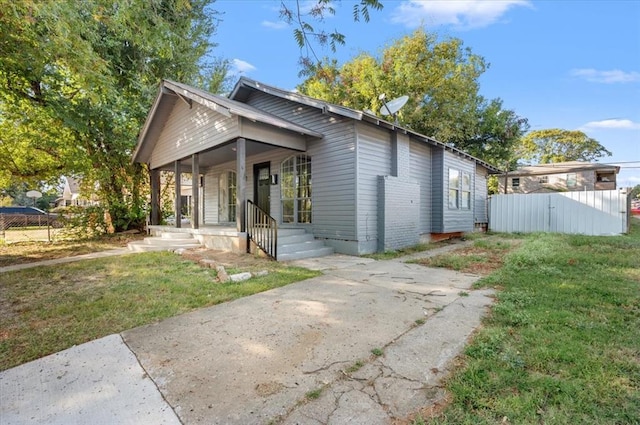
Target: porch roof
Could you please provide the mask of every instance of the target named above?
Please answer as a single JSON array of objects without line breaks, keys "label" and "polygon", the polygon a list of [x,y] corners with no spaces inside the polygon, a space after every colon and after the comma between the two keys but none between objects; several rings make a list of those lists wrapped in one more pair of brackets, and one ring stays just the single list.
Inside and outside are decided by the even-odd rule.
[{"label": "porch roof", "polygon": [[235,116],[243,118],[272,127],[285,130],[293,133],[314,138],[322,138],[323,134],[317,132],[279,117],[260,110],[244,103],[224,97],[212,94],[202,90],[183,84],[168,80],[163,80],[160,86],[158,94],[141,131],[136,147],[132,156],[132,162],[139,162],[144,163],[148,162],[162,129],[174,106],[177,101],[182,101],[190,105],[195,102],[220,114],[227,117]]}]

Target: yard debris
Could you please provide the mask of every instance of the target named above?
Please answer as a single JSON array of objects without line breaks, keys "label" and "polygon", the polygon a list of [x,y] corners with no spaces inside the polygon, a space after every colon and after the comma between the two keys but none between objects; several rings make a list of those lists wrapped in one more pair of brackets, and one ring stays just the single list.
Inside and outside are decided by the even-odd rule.
[{"label": "yard debris", "polygon": [[263,270],[253,273],[253,277],[260,277],[268,275],[268,271],[266,270]]},{"label": "yard debris", "polygon": [[201,258],[198,262],[201,266],[207,268],[216,269],[217,265],[216,261],[214,260],[208,259],[203,258],[202,260]]},{"label": "yard debris", "polygon": [[225,269],[225,267],[220,265],[215,267],[217,274],[218,281],[222,283],[229,282],[230,278]]},{"label": "yard debris", "polygon": [[248,272],[241,272],[243,273],[234,274],[229,276],[229,279],[234,282],[240,282],[245,281],[251,278],[252,274]]}]

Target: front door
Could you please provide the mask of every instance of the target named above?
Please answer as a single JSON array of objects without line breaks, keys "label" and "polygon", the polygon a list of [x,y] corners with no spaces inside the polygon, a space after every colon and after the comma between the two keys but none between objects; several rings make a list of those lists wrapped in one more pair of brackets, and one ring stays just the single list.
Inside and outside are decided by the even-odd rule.
[{"label": "front door", "polygon": [[254,164],[254,202],[258,207],[268,214],[270,214],[270,162]]}]

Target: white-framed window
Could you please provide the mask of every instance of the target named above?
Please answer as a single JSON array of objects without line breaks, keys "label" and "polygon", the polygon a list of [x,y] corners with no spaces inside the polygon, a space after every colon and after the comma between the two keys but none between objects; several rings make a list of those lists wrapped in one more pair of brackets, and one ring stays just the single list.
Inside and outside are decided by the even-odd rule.
[{"label": "white-framed window", "polygon": [[568,188],[572,188],[576,187],[577,183],[577,177],[576,173],[569,173],[567,174],[566,183]]},{"label": "white-framed window", "polygon": [[471,174],[464,172],[462,172],[461,191],[461,209],[471,209]]},{"label": "white-framed window", "polygon": [[449,192],[448,207],[451,209],[459,209],[460,178],[460,171],[456,169],[449,168]]},{"label": "white-framed window", "polygon": [[471,209],[471,174],[457,169],[449,168],[449,188],[448,207],[451,209]]},{"label": "white-framed window", "polygon": [[281,163],[281,188],[282,223],[295,223],[306,224],[312,222],[312,186],[311,157],[303,154],[290,157]]},{"label": "white-framed window", "polygon": [[520,179],[519,177],[515,177],[511,179],[511,187],[514,188],[519,188],[520,186]]},{"label": "white-framed window", "polygon": [[548,182],[548,176],[540,176],[539,179],[539,183],[542,184],[547,184]]},{"label": "white-framed window", "polygon": [[227,174],[228,201],[227,209],[228,213],[228,220],[231,221],[235,220],[236,216],[237,187],[237,179],[235,171],[228,171]]}]

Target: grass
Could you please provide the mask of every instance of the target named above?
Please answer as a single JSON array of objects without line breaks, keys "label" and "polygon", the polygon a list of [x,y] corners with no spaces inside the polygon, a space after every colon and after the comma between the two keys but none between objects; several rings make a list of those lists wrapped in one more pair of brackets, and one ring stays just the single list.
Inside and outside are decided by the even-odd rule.
[{"label": "grass", "polygon": [[306,393],[305,395],[307,399],[312,400],[318,399],[321,395],[323,390],[322,388],[317,388],[319,389],[312,390]]},{"label": "grass", "polygon": [[500,288],[493,311],[460,360],[460,365],[447,380],[446,385],[453,402],[436,414],[426,417],[418,416],[414,423],[447,424],[493,424],[497,423],[526,424],[625,424],[640,423],[640,225],[635,223],[629,235],[610,237],[593,237],[576,235],[536,234],[524,237],[520,246],[504,253],[504,266],[480,280],[479,286]]},{"label": "grass", "polygon": [[521,239],[512,239],[510,235],[486,235],[480,234],[474,238],[472,245],[455,250],[454,252],[442,254],[429,258],[414,260],[409,262],[424,265],[430,267],[441,267],[463,272],[486,275],[498,269],[502,266],[505,254],[521,243]]},{"label": "grass", "polygon": [[4,243],[0,243],[0,267],[66,257],[90,253],[105,250],[125,247],[127,242],[144,237],[145,235],[118,234],[94,239],[75,241],[77,240],[57,240],[51,243],[39,241]]},{"label": "grass", "polygon": [[155,252],[84,261],[48,267],[40,267],[1,274],[0,288],[0,371],[84,342],[199,308],[214,305],[305,279],[320,274],[301,268],[289,267],[271,261],[269,274],[240,283],[216,283],[214,270],[204,268],[173,253]]},{"label": "grass", "polygon": [[347,373],[353,373],[357,371],[362,368],[365,364],[366,363],[362,360],[357,360],[354,364],[347,368],[344,372]]}]

